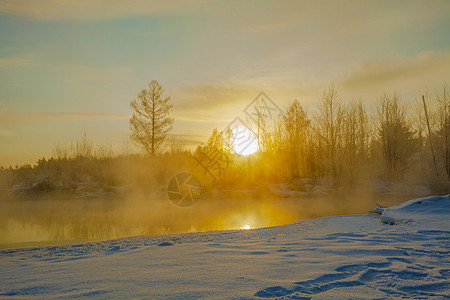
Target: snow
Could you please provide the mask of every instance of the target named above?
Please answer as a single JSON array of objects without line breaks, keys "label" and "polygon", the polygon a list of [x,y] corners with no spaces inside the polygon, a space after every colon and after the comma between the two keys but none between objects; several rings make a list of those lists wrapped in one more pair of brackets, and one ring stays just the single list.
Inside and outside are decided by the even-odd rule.
[{"label": "snow", "polygon": [[[381,216],[365,215],[338,216],[305,220],[288,225],[249,230],[223,231],[157,236],[139,236],[108,241],[58,246],[0,250],[0,298],[50,298],[54,297],[95,298],[206,298],[255,299],[283,297],[287,299],[395,299],[411,298],[438,299],[450,298],[450,196],[437,196],[408,201],[403,204],[379,210]],[[392,218],[394,222],[383,223],[383,217]]]}]

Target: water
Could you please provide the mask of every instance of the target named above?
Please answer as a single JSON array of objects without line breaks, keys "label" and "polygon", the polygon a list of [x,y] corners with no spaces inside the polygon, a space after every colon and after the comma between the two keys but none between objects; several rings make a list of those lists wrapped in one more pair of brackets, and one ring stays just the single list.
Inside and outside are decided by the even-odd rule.
[{"label": "water", "polygon": [[0,248],[8,248],[49,245],[113,239],[122,237],[153,234],[165,234],[200,231],[256,228],[293,223],[297,220],[318,217],[343,214],[363,214],[375,207],[375,202],[391,205],[399,203],[405,200],[397,197],[391,199],[383,198],[384,202],[369,198],[353,197],[352,199],[339,197],[312,197],[296,198],[254,197],[204,197],[196,205],[186,208],[178,208],[166,198],[154,199],[135,197],[102,199],[98,198],[46,199],[4,199],[0,201]]}]

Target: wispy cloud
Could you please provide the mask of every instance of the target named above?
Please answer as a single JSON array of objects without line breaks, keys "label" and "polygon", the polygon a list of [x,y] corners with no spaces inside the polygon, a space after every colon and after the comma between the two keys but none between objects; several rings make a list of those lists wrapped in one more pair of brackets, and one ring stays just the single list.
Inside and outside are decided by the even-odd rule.
[{"label": "wispy cloud", "polygon": [[89,82],[93,82],[103,84],[111,84],[124,86],[132,84],[133,72],[133,66],[102,67],[90,65],[63,63],[57,63],[47,62],[43,60],[44,55],[36,52],[32,52],[30,53],[20,53],[12,54],[8,56],[0,58],[0,69],[9,70],[29,70],[33,69],[55,73],[63,75],[67,81],[78,80],[80,79]]},{"label": "wispy cloud", "polygon": [[0,127],[0,136],[7,137],[15,136],[18,134],[14,131],[9,130],[5,129],[1,129]]},{"label": "wispy cloud", "polygon": [[400,91],[405,91],[412,90],[416,92],[415,88],[420,87],[421,89],[434,87],[450,80],[450,53],[423,52],[416,56],[411,58],[402,58],[384,61],[360,63],[352,70],[345,75],[338,84],[345,89],[352,90],[361,93],[366,93],[375,92],[379,94],[383,92],[395,90]]},{"label": "wispy cloud", "polygon": [[23,113],[21,114],[6,114],[0,117],[0,124],[16,124],[39,123],[45,122],[64,121],[68,121],[88,119],[129,119],[131,115],[127,114],[122,114],[100,113]]},{"label": "wispy cloud", "polygon": [[121,1],[97,0],[87,1],[71,0],[67,1],[51,0],[41,0],[37,1],[21,0],[4,0],[0,2],[0,12],[15,15],[19,15],[41,20],[85,20],[106,19],[119,18],[133,16],[140,16],[170,12],[181,12],[192,6],[194,6],[200,3],[207,2],[206,0],[175,0],[171,1],[159,0],[139,0]]},{"label": "wispy cloud", "polygon": [[184,144],[188,147],[193,147],[198,145],[205,141],[208,137],[207,135],[189,134],[173,134],[174,137],[176,137],[178,142],[182,144]]},{"label": "wispy cloud", "polygon": [[276,78],[272,78],[260,77],[262,78],[240,79],[232,79],[218,83],[185,85],[179,89],[174,91],[174,109],[180,112],[180,117],[187,119],[214,120],[238,116],[246,106],[262,91],[263,91],[274,101],[281,107],[286,106],[292,100],[297,99],[305,103],[309,103],[315,101],[320,94],[326,83],[312,77],[309,81],[299,81],[284,77]]},{"label": "wispy cloud", "polygon": [[222,107],[228,106],[250,98],[255,92],[255,88],[249,85],[239,81],[230,80],[219,83],[193,84],[183,86],[176,90],[177,98],[181,100],[176,104],[178,109],[193,111],[207,111],[213,109],[219,109]]},{"label": "wispy cloud", "polygon": [[32,68],[42,66],[38,59],[39,54],[35,53],[17,53],[1,58],[0,59],[0,68],[7,69],[13,69]]}]

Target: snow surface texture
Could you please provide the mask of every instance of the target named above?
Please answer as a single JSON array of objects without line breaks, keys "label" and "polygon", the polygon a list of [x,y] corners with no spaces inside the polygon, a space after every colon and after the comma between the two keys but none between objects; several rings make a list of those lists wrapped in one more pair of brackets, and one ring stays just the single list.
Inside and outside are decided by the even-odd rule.
[{"label": "snow surface texture", "polygon": [[244,231],[227,231],[158,236],[141,236],[110,241],[61,246],[0,250],[0,298],[50,298],[54,297],[73,298],[212,298],[253,299],[268,298],[301,299],[450,299],[450,196],[414,200],[380,211],[381,217],[366,215],[340,216],[306,220],[289,225]]}]

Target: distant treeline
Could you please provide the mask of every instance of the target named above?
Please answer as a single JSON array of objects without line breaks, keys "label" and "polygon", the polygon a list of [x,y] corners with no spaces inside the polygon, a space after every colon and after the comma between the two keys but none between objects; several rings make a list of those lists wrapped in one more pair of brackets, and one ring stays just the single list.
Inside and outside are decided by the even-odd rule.
[{"label": "distant treeline", "polygon": [[[331,85],[324,93],[317,106],[315,112],[310,115],[304,110],[300,102],[296,100],[292,101],[282,117],[274,122],[258,121],[260,129],[257,134],[258,151],[252,161],[252,167],[248,169],[245,178],[255,178],[269,182],[275,180],[287,182],[300,178],[326,179],[333,188],[352,185],[365,180],[381,179],[393,182],[404,181],[427,185],[443,193],[450,193],[449,179],[450,175],[450,100],[448,91],[445,86],[431,98],[423,97],[423,101],[407,104],[401,101],[399,95],[386,93],[380,97],[375,110],[369,114],[361,101],[346,102],[341,99],[335,87]],[[214,131],[209,142],[229,153],[233,151],[233,142],[228,134]],[[242,178],[238,173],[235,178]],[[220,140],[227,141],[221,145]]]},{"label": "distant treeline", "polygon": [[280,167],[275,170],[281,170],[291,178],[304,177],[329,178],[335,187],[367,178],[382,178],[392,181],[408,179],[446,180],[450,179],[450,98],[445,86],[431,99],[426,99],[414,105],[402,103],[397,93],[385,94],[380,97],[375,111],[369,115],[362,101],[352,102],[345,102],[341,100],[333,84],[324,93],[314,114],[308,115],[297,100],[293,101],[279,122],[272,124],[259,139],[259,149]]},{"label": "distant treeline", "polygon": [[172,146],[167,152],[154,157],[135,153],[131,149],[117,154],[110,145],[97,145],[85,135],[70,144],[56,144],[53,151],[53,155],[48,159],[44,158],[40,159],[33,165],[27,164],[9,168],[0,167],[0,189],[14,189],[20,191],[26,191],[36,194],[47,192],[66,192],[71,193],[82,186],[84,191],[89,190],[97,192],[118,192],[113,187],[128,185],[134,185],[145,191],[153,190],[166,183],[177,169],[183,167],[185,159],[190,155],[188,151],[181,151],[181,145]]},{"label": "distant treeline", "polygon": [[[146,154],[114,153],[112,147],[96,146],[85,135],[73,145],[56,145],[51,159],[40,159],[35,165],[25,165],[0,169],[1,188],[10,188],[15,185],[21,184],[37,190],[76,189],[78,183],[86,182],[106,190],[110,187],[133,184],[143,189],[156,190],[167,183],[179,171],[190,171],[217,188],[229,187],[244,188],[278,182],[292,182],[300,178],[311,178],[327,182],[334,188],[352,185],[364,180],[383,179],[390,181],[400,181],[419,182],[433,187],[442,193],[449,192],[450,164],[450,101],[448,91],[445,86],[433,96],[413,105],[402,102],[398,94],[385,94],[379,98],[376,110],[369,114],[362,101],[346,102],[341,99],[335,87],[331,85],[323,94],[314,113],[308,114],[299,101],[294,100],[279,120],[272,122],[258,121],[257,139],[258,152],[245,157],[234,154],[234,142],[231,132],[220,132],[215,129],[206,143],[198,146],[195,151],[187,150],[183,142],[172,137],[165,140],[166,146],[164,152],[152,155]],[[227,166],[218,172],[213,181],[205,175],[205,170],[198,167],[199,162],[195,158],[199,152],[211,147],[228,158]]]}]

